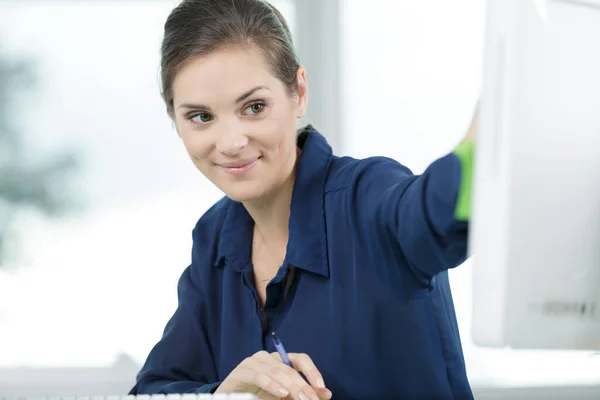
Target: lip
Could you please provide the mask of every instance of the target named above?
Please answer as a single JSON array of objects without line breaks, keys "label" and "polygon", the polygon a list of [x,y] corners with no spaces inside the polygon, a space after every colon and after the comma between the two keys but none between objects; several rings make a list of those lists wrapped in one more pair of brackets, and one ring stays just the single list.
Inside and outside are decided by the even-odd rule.
[{"label": "lip", "polygon": [[245,174],[251,170],[257,163],[259,161],[260,157],[252,159],[239,161],[238,162],[222,164],[218,164],[224,171],[233,175],[240,176]]}]

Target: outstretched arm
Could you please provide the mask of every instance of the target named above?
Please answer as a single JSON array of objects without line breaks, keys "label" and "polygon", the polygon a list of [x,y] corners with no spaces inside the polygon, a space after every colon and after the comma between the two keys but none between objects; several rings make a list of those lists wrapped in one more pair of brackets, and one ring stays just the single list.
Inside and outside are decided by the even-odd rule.
[{"label": "outstretched arm", "polygon": [[364,161],[357,176],[353,196],[360,213],[364,213],[371,225],[365,229],[375,229],[378,237],[397,248],[402,257],[418,275],[427,278],[460,264],[466,259],[469,221],[471,206],[471,188],[476,118],[474,118],[467,136],[453,152],[433,162],[422,175],[414,176],[408,168],[393,160],[385,158],[373,158]]}]

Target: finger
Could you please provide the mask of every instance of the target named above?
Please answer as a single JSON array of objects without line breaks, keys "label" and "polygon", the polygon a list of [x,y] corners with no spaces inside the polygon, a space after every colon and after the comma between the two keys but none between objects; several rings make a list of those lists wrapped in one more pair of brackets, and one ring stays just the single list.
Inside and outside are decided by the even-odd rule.
[{"label": "finger", "polygon": [[[316,389],[316,391],[318,395],[320,400],[331,400],[332,396],[331,392],[329,390],[325,389]],[[287,397],[286,396],[285,400],[298,400],[292,395],[291,395]]]},{"label": "finger", "polygon": [[237,379],[242,382],[246,382],[251,383],[268,393],[279,399],[286,398],[291,392],[280,382],[268,374],[264,372],[264,367],[262,366],[262,362],[253,358],[246,359],[238,368],[237,367],[239,375]]},{"label": "finger", "polygon": [[288,355],[295,369],[303,373],[306,377],[311,385],[317,388],[322,389],[326,388],[326,386],[322,375],[312,360],[307,354],[299,353],[290,353]]},{"label": "finger", "polygon": [[267,354],[266,358],[263,354],[257,356],[265,363],[264,367],[270,376],[277,381],[284,387],[289,390],[292,397],[298,400],[321,400],[315,389],[310,386],[296,370],[283,363],[280,359]]},{"label": "finger", "polygon": [[318,396],[323,400],[330,400],[332,397],[332,393],[329,389],[325,388],[317,388],[316,391]]}]

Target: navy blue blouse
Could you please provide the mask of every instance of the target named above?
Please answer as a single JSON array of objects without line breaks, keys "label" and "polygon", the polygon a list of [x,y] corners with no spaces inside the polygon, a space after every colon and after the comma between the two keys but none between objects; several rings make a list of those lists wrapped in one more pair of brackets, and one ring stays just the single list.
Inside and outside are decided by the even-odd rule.
[{"label": "navy blue blouse", "polygon": [[275,351],[268,335],[275,330],[289,352],[307,353],[314,361],[335,399],[469,399],[473,397],[467,378],[447,270],[462,263],[466,257],[468,222],[454,218],[461,177],[461,165],[457,156],[451,153],[437,160],[421,175],[415,176],[405,167],[392,159],[376,157],[361,160],[334,156],[325,138],[312,127],[299,136],[298,144],[302,149],[293,191],[287,251],[283,265],[268,286],[263,318],[254,281],[250,254],[254,222],[241,204],[224,197],[202,216],[193,231],[192,264],[183,272],[178,285],[178,306],[138,376],[132,394],[212,392],[243,359],[261,350]]}]

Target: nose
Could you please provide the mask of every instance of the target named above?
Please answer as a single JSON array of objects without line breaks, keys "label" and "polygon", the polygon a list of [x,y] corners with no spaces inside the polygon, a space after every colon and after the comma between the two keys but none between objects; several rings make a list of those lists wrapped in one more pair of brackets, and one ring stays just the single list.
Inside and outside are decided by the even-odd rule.
[{"label": "nose", "polygon": [[241,150],[247,146],[248,142],[248,137],[243,132],[239,124],[235,122],[230,123],[225,125],[223,130],[219,133],[219,137],[216,144],[216,149],[220,152],[229,156],[234,156],[239,154]]}]

